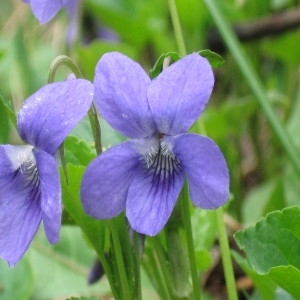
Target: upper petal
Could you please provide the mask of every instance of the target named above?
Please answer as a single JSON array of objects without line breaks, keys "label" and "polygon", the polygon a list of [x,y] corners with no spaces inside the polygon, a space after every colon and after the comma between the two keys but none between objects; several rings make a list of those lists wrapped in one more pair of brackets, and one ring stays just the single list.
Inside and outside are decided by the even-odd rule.
[{"label": "upper petal", "polygon": [[95,78],[94,82],[95,88],[95,103],[100,113],[103,117],[114,129],[131,138],[140,138],[149,136],[155,131],[151,113],[147,99],[147,88],[150,83],[150,79],[141,66],[123,54],[116,52],[112,52],[102,56],[96,67]]},{"label": "upper petal", "polygon": [[214,77],[209,61],[195,53],[187,56],[181,59],[167,68],[158,76],[152,81],[148,89],[148,99],[149,103],[157,129],[161,133],[172,135],[186,132],[198,118],[207,104],[213,88],[214,82]]},{"label": "upper petal", "polygon": [[226,203],[229,197],[229,175],[227,165],[222,153],[216,144],[212,140],[207,137],[194,134],[183,134],[172,138],[174,152],[180,161],[187,176],[190,196],[192,201],[195,205],[205,209],[214,209]]},{"label": "upper petal", "polygon": [[41,221],[40,198],[40,193],[38,179],[34,170],[34,164],[32,153],[32,147],[28,146],[16,146],[4,145],[0,147],[0,257],[6,260],[12,268],[24,254],[32,240],[36,232]]},{"label": "upper petal", "polygon": [[113,217],[122,212],[125,208],[125,204],[129,185],[132,179],[136,166],[139,162],[139,155],[134,148],[134,141],[127,141],[112,147],[93,160],[87,168],[82,180],[81,189],[81,199],[85,212],[92,217],[99,219],[105,219]]},{"label": "upper petal", "polygon": [[59,238],[59,232],[61,225],[61,217],[62,213],[61,200],[61,194],[60,181],[57,162],[53,156],[41,150],[34,150],[34,154],[36,161],[40,182],[41,198],[41,204],[42,216],[44,227],[45,233],[49,242],[52,244],[58,242]]},{"label": "upper petal", "polygon": [[24,103],[18,115],[18,125],[19,133],[23,140],[30,144],[51,154],[55,153],[58,148],[69,133],[88,111],[91,105],[93,97],[93,85],[89,81],[82,79],[74,79],[48,84],[44,86],[28,98]]},{"label": "upper petal", "polygon": [[41,24],[44,24],[51,20],[58,12],[62,7],[64,4],[63,5],[63,0],[29,0],[25,1],[23,0],[23,2],[29,3],[33,12],[33,13],[38,20]]},{"label": "upper petal", "polygon": [[179,166],[174,167],[174,164],[168,159],[161,156],[156,158],[150,166],[146,163],[140,163],[139,167],[136,171],[132,182],[129,188],[126,205],[126,214],[130,224],[134,230],[140,233],[153,236],[160,232],[168,221],[183,185],[184,181],[184,174]]}]

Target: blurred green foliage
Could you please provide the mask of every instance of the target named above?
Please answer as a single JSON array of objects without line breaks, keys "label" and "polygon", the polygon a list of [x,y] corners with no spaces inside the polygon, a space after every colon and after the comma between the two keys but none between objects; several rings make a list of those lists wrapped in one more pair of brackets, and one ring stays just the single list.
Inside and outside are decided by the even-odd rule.
[{"label": "blurred green foliage", "polygon": [[[27,5],[18,0],[0,2],[0,143],[23,143],[17,136],[9,102],[18,111],[23,101],[34,91],[47,82],[49,64],[57,55],[65,54],[75,59],[86,77],[92,81],[95,65],[103,53],[110,51],[119,51],[142,63],[148,73],[162,53],[177,51],[167,1],[134,0],[86,0],[82,2],[80,34],[71,48],[66,45],[66,30],[68,22],[65,12],[61,11],[55,19],[42,27],[38,24]],[[225,49],[220,53],[225,61],[219,69],[214,69],[216,80],[213,94],[200,122],[195,122],[192,131],[205,133],[218,144],[226,157],[231,177],[231,191],[233,198],[228,209],[229,214],[242,226],[253,223],[269,212],[292,205],[300,205],[300,187],[299,180],[269,126],[263,113],[238,69],[233,56]],[[263,82],[268,99],[291,136],[300,153],[300,83],[299,55],[300,29],[294,28],[284,33],[268,35],[242,44]],[[2,261],[0,265],[0,299],[28,299],[46,299],[50,295],[57,298],[68,295],[66,288],[54,286],[53,280],[42,276],[39,267],[42,263],[44,269],[55,272],[63,278],[70,276],[71,271],[58,261],[52,267],[39,250],[40,234],[33,247],[12,273],[8,273]],[[214,22],[202,2],[198,0],[178,0],[177,4],[188,52],[207,49]],[[224,0],[219,2],[227,19],[233,24],[245,24],[287,10],[297,9],[298,0]],[[66,142],[66,161],[75,165],[68,165],[71,180],[78,180],[84,170],[80,165],[92,159],[95,154],[88,147],[92,142],[92,136],[84,120],[78,126]],[[213,242],[212,235],[214,230],[213,221],[209,214],[203,219],[202,213],[195,211],[192,220],[196,235],[205,237],[196,242],[197,261],[200,270],[205,270],[213,264],[209,252]],[[91,250],[84,243],[79,245],[79,233],[71,227],[63,230],[60,242],[49,255],[54,257],[67,256],[71,265],[77,261],[76,254],[59,253],[65,243],[71,243],[66,247],[72,252],[79,247],[85,250],[79,261],[84,265],[78,267],[87,273],[92,255],[86,255]],[[101,119],[104,148],[125,140]],[[261,275],[254,274],[245,260],[236,255],[236,259],[254,282],[261,282]],[[74,276],[69,288],[84,289],[84,294],[90,296],[90,291],[82,287],[84,279],[81,273]],[[268,280],[257,287],[261,295],[266,295],[270,290],[275,291],[276,285]],[[24,280],[17,290],[1,291],[1,287],[7,280],[13,286],[20,276]],[[73,209],[73,198],[79,206],[78,190],[69,195],[67,211],[72,215]],[[71,216],[86,226],[98,226],[87,222],[82,215]],[[69,73],[63,69],[57,78],[62,79]],[[96,293],[107,292],[106,282]],[[68,147],[77,147],[81,150],[74,154]],[[69,190],[64,182],[63,190]],[[19,297],[19,291],[24,298]]]}]

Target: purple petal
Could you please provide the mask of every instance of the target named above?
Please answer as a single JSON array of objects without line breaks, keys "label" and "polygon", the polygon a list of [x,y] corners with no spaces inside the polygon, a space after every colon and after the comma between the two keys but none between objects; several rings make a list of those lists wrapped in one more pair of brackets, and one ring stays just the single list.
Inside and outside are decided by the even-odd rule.
[{"label": "purple petal", "polygon": [[71,47],[75,41],[78,35],[79,28],[79,18],[80,18],[79,14],[80,0],[64,0],[65,3],[69,18],[69,23],[67,33],[67,43],[69,47]]},{"label": "purple petal", "polygon": [[24,163],[27,161],[27,166],[33,166],[34,160],[32,153],[32,147],[28,146],[16,146],[4,145],[0,147],[0,257],[6,260],[12,268],[24,254],[32,240],[36,232],[41,221],[40,198],[40,192],[37,178],[32,170],[27,168]]},{"label": "purple petal", "polygon": [[131,184],[130,185],[127,198],[126,209],[126,214],[130,224],[134,230],[140,233],[152,236],[160,232],[167,222],[172,212],[184,182],[184,174],[179,170],[169,175],[162,172],[157,176],[153,173],[157,171],[150,168],[151,169],[146,169],[144,165],[140,164],[140,166],[137,170]]},{"label": "purple petal", "polygon": [[93,97],[93,86],[89,81],[82,79],[68,80],[45,85],[26,100],[23,105],[18,116],[18,126],[20,135],[24,141],[51,154],[55,153],[58,148],[69,133],[84,116],[90,108]]},{"label": "purple petal", "polygon": [[180,161],[187,176],[190,196],[192,201],[195,205],[205,209],[214,209],[226,203],[229,197],[229,175],[227,165],[222,153],[216,144],[209,138],[195,134],[183,134],[172,138],[174,143],[173,152]]},{"label": "purple petal", "polygon": [[23,0],[23,2],[29,3],[33,12],[33,13],[38,20],[41,24],[44,24],[51,20],[58,12],[62,7],[64,5],[63,0],[29,0],[25,1]]},{"label": "purple petal", "polygon": [[134,141],[127,141],[108,149],[94,160],[93,160],[87,168],[82,180],[81,189],[81,199],[85,212],[92,217],[99,219],[105,219],[113,217],[117,215],[125,209],[125,204],[129,185],[132,179],[136,166],[139,162],[139,155],[134,148]]},{"label": "purple petal", "polygon": [[59,238],[59,232],[61,225],[61,217],[62,213],[61,202],[61,195],[60,180],[59,176],[57,163],[53,156],[41,150],[34,150],[34,154],[36,161],[39,176],[40,180],[41,200],[41,204],[42,216],[44,227],[45,233],[49,242],[52,244],[58,242]]},{"label": "purple petal", "polygon": [[214,78],[212,70],[207,60],[199,55],[195,53],[183,58],[167,68],[157,77],[152,81],[148,89],[148,99],[158,132],[166,134],[173,135],[186,132],[198,118],[207,104],[213,88],[214,82]]},{"label": "purple petal", "polygon": [[122,54],[117,52],[104,54],[96,66],[95,79],[94,83],[95,87],[95,103],[100,113],[107,122],[116,130],[126,136],[133,138],[141,138],[149,136],[155,131],[154,125],[152,120],[152,116],[146,96],[148,86],[150,83],[150,79],[139,64]]}]

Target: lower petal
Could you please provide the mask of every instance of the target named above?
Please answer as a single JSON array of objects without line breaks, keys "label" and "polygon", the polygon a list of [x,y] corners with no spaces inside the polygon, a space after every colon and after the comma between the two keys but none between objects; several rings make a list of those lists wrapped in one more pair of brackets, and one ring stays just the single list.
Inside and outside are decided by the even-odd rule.
[{"label": "lower petal", "polygon": [[136,151],[134,147],[134,141],[127,141],[110,148],[95,159],[91,163],[87,168],[82,180],[81,189],[81,199],[85,212],[89,215],[97,219],[106,219],[111,218],[119,214],[125,209],[125,205],[128,189],[130,183],[140,156]]},{"label": "lower petal", "polygon": [[6,260],[12,268],[24,254],[28,248],[38,228],[41,221],[40,196],[39,184],[36,177],[28,178],[18,167],[20,163],[16,163],[21,156],[26,157],[28,151],[32,151],[32,147],[26,146],[15,146],[5,145],[0,147],[0,221],[0,257]]},{"label": "lower petal", "polygon": [[40,180],[41,198],[41,204],[42,216],[44,227],[45,233],[49,242],[52,244],[58,242],[59,238],[59,232],[61,225],[61,217],[62,213],[61,202],[61,195],[60,180],[57,163],[53,156],[41,150],[35,150],[34,153]]},{"label": "lower petal", "polygon": [[184,173],[179,169],[170,174],[154,174],[155,170],[145,168],[147,167],[142,163],[136,172],[128,192],[126,207],[126,214],[130,224],[134,230],[140,233],[152,236],[160,232],[167,222],[172,212],[184,182]]},{"label": "lower petal", "polygon": [[216,144],[212,140],[207,137],[194,134],[183,134],[172,138],[173,146],[173,151],[180,161],[187,176],[190,196],[192,201],[195,205],[205,209],[214,209],[226,203],[229,197],[229,175],[227,165],[222,153]]}]

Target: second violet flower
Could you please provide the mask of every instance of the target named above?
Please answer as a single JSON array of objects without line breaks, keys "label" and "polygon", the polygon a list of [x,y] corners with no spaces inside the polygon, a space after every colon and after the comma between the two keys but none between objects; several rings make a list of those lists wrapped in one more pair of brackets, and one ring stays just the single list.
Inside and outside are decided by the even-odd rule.
[{"label": "second violet flower", "polygon": [[166,69],[152,81],[139,64],[119,53],[113,52],[103,55],[97,65],[95,75],[95,103],[100,113],[113,128],[131,139],[110,148],[98,157],[87,167],[81,186],[81,198],[85,212],[94,218],[105,219],[116,216],[126,209],[126,215],[132,228],[138,232],[149,235],[156,235],[165,225],[171,214],[184,183],[184,177],[187,176],[190,196],[194,205],[206,209],[214,209],[222,205],[229,199],[229,176],[226,163],[218,146],[208,137],[186,132],[198,118],[206,106],[214,86],[214,76],[208,61],[195,53],[183,58]]}]

